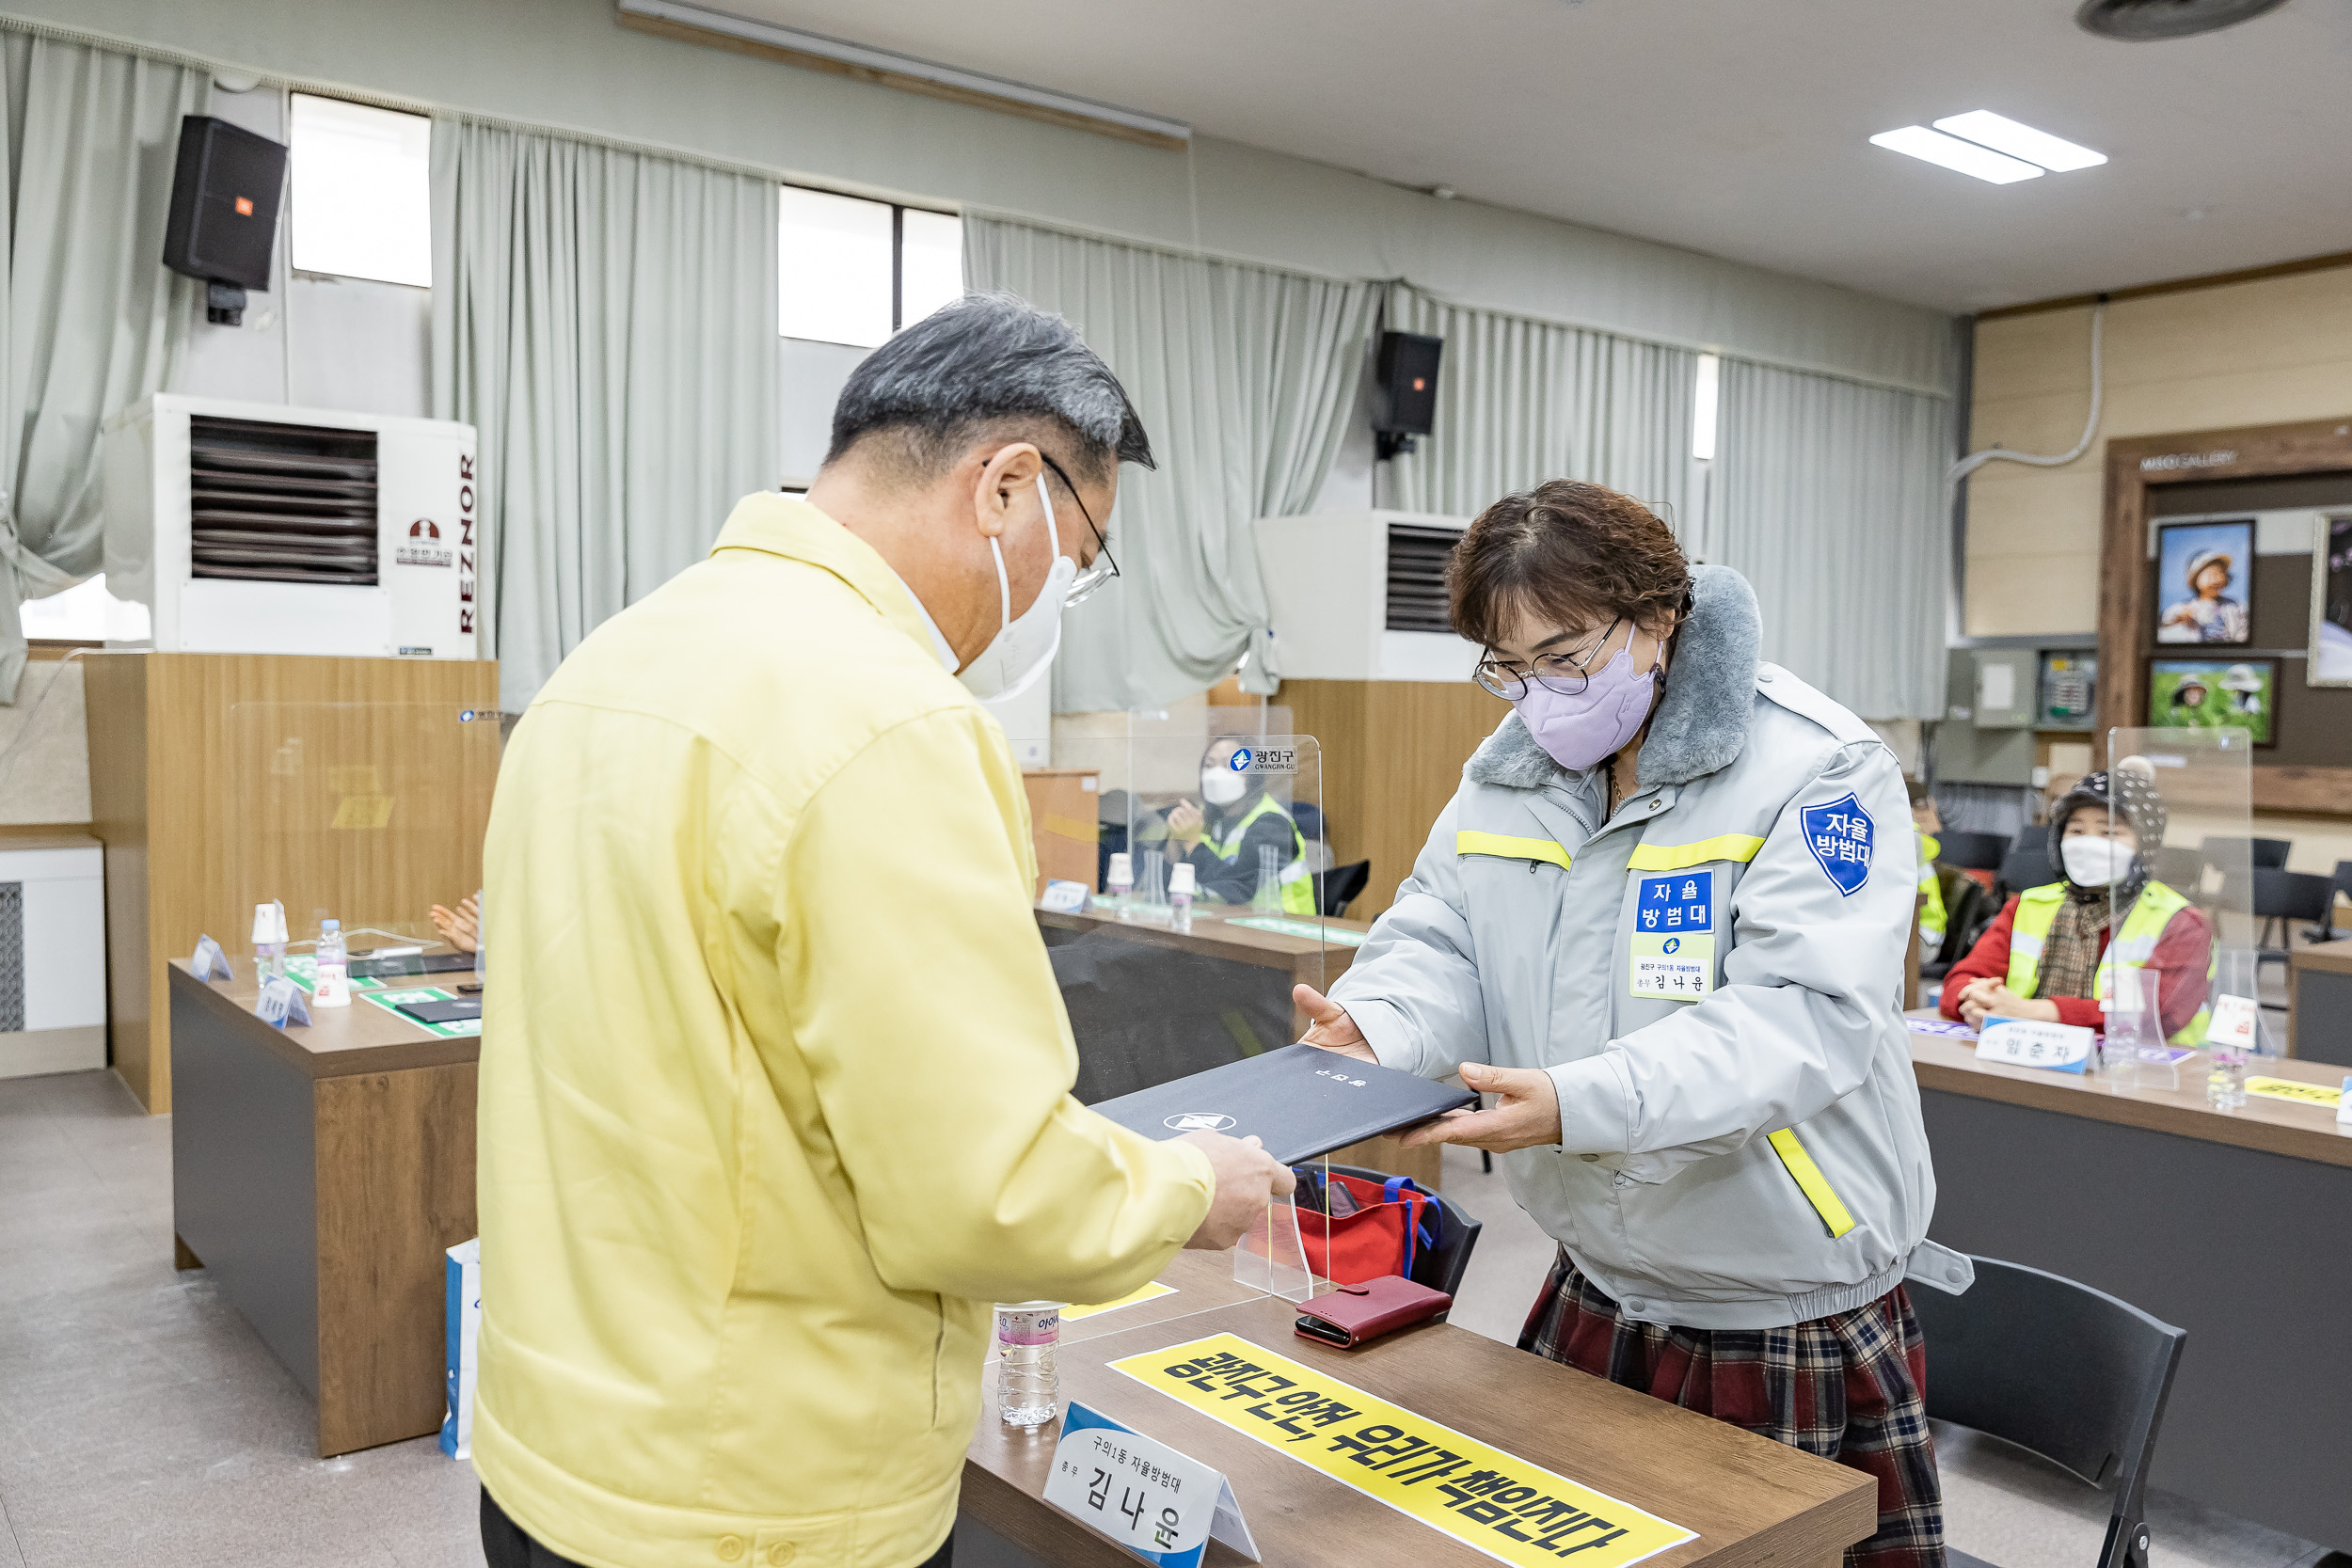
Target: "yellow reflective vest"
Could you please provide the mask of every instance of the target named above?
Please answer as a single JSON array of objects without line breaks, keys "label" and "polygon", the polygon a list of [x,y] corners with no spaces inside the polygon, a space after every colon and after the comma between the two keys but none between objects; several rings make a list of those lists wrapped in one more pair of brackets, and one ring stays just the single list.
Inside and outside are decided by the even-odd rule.
[{"label": "yellow reflective vest", "polygon": [[1230,827],[1222,840],[1204,836],[1202,845],[1220,860],[1232,863],[1240,853],[1248,828],[1266,814],[1281,815],[1290,824],[1294,847],[1292,858],[1278,873],[1281,908],[1292,914],[1315,915],[1314,881],[1306,865],[1304,838],[1287,811],[1269,795],[1262,794],[1255,805]]},{"label": "yellow reflective vest", "polygon": [[[2145,885],[2119,931],[2110,940],[2098,966],[2095,992],[2102,999],[2113,995],[2113,964],[2120,962],[2131,969],[2145,968],[2172,916],[2189,905],[2188,898],[2153,879]],[[2007,986],[2016,996],[2034,998],[2043,942],[2066,895],[2066,884],[2058,881],[2021,893],[2012,924]],[[2210,1015],[2210,990],[2207,1003],[2170,1040],[2174,1045],[2194,1046],[2201,1042]],[[2209,958],[2208,978],[2217,972],[2217,951]]]},{"label": "yellow reflective vest", "polygon": [[1207,1211],[1213,1176],[1198,1148],[1128,1133],[1071,1098],[1078,1056],[1031,906],[1034,866],[1022,775],[997,721],[941,668],[914,600],[880,553],[803,499],[764,492],[739,502],[708,557],[590,632],[532,702],[503,753],[485,850],[490,970],[479,1070],[478,1190],[483,1297],[473,1460],[485,1487],[524,1530],[566,1559],[643,1568],[906,1568],[947,1537],[979,1404],[993,1300],[1117,1300],[1164,1267]]},{"label": "yellow reflective vest", "polygon": [[1919,848],[1919,885],[1926,898],[1918,919],[1918,933],[1929,946],[1940,946],[1947,928],[1947,911],[1941,893],[1940,882],[1934,863],[1935,858],[1940,852],[1940,841],[1932,835],[1918,832]]}]

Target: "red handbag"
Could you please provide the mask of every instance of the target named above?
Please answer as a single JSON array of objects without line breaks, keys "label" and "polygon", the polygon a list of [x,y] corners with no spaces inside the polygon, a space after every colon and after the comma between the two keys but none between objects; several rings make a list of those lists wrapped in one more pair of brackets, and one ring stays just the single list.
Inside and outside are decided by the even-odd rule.
[{"label": "red handbag", "polygon": [[1410,1178],[1398,1176],[1378,1183],[1334,1171],[1323,1182],[1321,1166],[1296,1166],[1298,1227],[1308,1266],[1315,1275],[1342,1284],[1355,1284],[1391,1275],[1409,1278],[1420,1252],[1438,1245],[1443,1209],[1436,1197],[1420,1190]]}]

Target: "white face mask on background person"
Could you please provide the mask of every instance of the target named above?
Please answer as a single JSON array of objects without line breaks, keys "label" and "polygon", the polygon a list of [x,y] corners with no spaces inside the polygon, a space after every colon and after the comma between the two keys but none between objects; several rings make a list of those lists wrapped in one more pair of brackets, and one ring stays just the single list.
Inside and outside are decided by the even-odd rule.
[{"label": "white face mask on background person", "polygon": [[1204,768],[1200,776],[1201,794],[1207,802],[1219,806],[1231,805],[1241,800],[1248,790],[1248,784],[1243,775],[1222,766]]},{"label": "white face mask on background person", "polygon": [[2077,887],[2090,888],[2110,886],[2124,879],[2132,867],[2136,853],[2135,848],[2106,837],[2081,835],[2061,840],[2060,853],[2066,876]]},{"label": "white face mask on background person", "polygon": [[1078,571],[1076,561],[1059,552],[1057,528],[1043,472],[1036,480],[1054,556],[1051,566],[1034,602],[1016,620],[1011,616],[1009,581],[999,539],[990,538],[1000,592],[1000,631],[956,676],[968,691],[983,702],[1002,701],[1024,693],[1046,671],[1057,650],[1061,614]]}]

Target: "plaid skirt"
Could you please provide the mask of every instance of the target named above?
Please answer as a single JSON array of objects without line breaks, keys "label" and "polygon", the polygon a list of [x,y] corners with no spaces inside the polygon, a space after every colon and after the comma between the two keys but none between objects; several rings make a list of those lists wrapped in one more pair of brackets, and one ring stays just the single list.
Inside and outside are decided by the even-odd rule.
[{"label": "plaid skirt", "polygon": [[1902,1287],[1862,1307],[1781,1328],[1711,1331],[1632,1322],[1619,1317],[1617,1305],[1577,1270],[1563,1249],[1528,1317],[1518,1347],[1868,1474],[1878,1484],[1879,1530],[1845,1551],[1846,1568],[1944,1568],[1946,1560],[1939,1478],[1923,1400],[1926,1357],[1920,1330]]}]

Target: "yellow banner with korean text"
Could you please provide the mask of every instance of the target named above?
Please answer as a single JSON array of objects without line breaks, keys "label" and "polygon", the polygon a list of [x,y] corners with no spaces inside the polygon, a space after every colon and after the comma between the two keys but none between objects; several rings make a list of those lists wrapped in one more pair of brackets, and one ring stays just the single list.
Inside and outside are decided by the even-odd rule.
[{"label": "yellow banner with korean text", "polygon": [[2264,1076],[2248,1078],[2245,1086],[2249,1094],[2331,1109],[2342,1103],[2342,1090],[2307,1083]]},{"label": "yellow banner with korean text", "polygon": [[1501,1561],[1529,1568],[1566,1561],[1582,1568],[1622,1568],[1695,1538],[1694,1532],[1518,1458],[1227,1332],[1112,1362],[1115,1370]]}]

